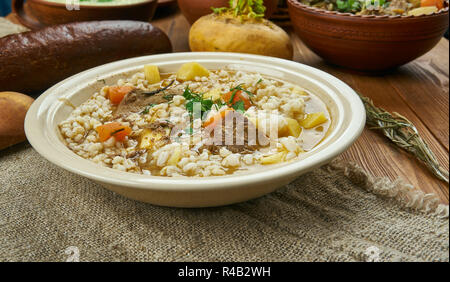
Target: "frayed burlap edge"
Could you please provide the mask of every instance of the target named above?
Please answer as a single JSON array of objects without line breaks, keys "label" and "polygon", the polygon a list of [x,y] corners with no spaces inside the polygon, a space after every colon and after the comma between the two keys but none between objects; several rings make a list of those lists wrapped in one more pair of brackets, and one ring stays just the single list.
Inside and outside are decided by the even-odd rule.
[{"label": "frayed burlap edge", "polygon": [[399,179],[392,181],[385,177],[375,177],[371,175],[358,165],[358,164],[341,160],[335,160],[325,167],[330,171],[335,171],[343,173],[351,182],[377,195],[393,199],[403,207],[424,212],[428,214],[433,214],[439,217],[447,219],[449,218],[449,205],[441,204],[439,198],[436,194],[432,193],[427,194],[401,179]]},{"label": "frayed burlap edge", "polygon": [[0,38],[8,35],[25,32],[26,31],[28,31],[28,29],[20,25],[15,24],[8,20],[8,19],[1,17],[0,18]]}]

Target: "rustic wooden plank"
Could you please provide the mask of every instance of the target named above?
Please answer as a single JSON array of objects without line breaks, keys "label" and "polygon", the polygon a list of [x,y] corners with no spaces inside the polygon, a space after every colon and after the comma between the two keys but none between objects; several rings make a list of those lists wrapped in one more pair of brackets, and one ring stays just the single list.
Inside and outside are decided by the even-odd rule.
[{"label": "rustic wooden plank", "polygon": [[[438,180],[429,172],[427,168],[412,156],[390,143],[380,134],[367,129],[364,134],[358,141],[344,156],[352,156],[347,160],[352,160],[356,162],[376,176],[386,176],[393,180],[399,177],[403,179],[426,192],[433,192],[439,195],[444,202],[448,204],[448,186],[443,182]],[[403,114],[414,123],[425,140],[436,155],[439,161],[448,169],[448,153],[444,147],[440,144],[428,130],[417,116],[410,109],[392,89],[383,87],[382,84],[374,84],[369,81],[357,81],[353,87],[358,90],[361,89],[365,95],[373,99],[376,104],[385,108],[389,111],[396,111]],[[386,101],[385,96],[389,95],[391,98]]]},{"label": "rustic wooden plank", "polygon": [[189,30],[190,27],[188,22],[180,12],[176,11],[169,17],[160,18],[153,21],[152,20],[152,24],[162,29],[168,35],[171,40],[173,47],[174,52],[188,52],[190,51],[188,42]]},{"label": "rustic wooden plank", "polygon": [[[442,38],[442,42],[436,48],[436,52],[430,52],[387,77],[390,83],[404,100],[445,148],[449,151],[449,120],[448,116],[449,110],[449,65],[448,40]],[[446,52],[437,50],[446,48]]]},{"label": "rustic wooden plank", "polygon": [[449,204],[449,193],[448,186],[443,182],[435,179],[433,175],[425,168],[418,164],[412,156],[400,150],[392,144],[387,144],[385,138],[381,135],[366,129],[362,135],[352,147],[340,156],[341,159],[348,161],[355,162],[372,175],[379,177],[386,177],[393,181],[401,179],[427,193],[434,193],[440,198],[442,203]]}]

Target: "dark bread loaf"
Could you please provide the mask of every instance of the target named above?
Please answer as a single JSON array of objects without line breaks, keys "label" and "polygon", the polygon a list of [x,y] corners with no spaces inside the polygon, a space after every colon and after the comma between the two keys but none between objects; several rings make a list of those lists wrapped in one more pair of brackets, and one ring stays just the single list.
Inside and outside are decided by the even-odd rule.
[{"label": "dark bread loaf", "polygon": [[168,53],[172,51],[170,40],[164,32],[148,23],[135,21],[97,21],[95,22],[81,22],[49,27],[41,30],[10,35],[0,39],[0,91],[14,91],[28,93],[38,93],[50,87],[60,81],[70,76],[93,67],[118,60],[139,56],[162,53]]}]

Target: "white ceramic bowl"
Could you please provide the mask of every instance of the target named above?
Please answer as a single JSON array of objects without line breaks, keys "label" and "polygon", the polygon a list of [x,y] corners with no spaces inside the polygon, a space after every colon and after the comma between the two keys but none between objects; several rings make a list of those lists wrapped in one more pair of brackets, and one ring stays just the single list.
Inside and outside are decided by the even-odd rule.
[{"label": "white ceramic bowl", "polygon": [[[259,197],[287,184],[306,172],[326,164],[348,148],[361,135],[365,122],[365,112],[362,102],[354,91],[344,83],[331,75],[311,67],[294,62],[275,58],[235,53],[175,53],[135,58],[116,62],[94,68],[71,77],[49,89],[36,100],[28,111],[25,122],[25,129],[27,137],[32,146],[44,157],[56,165],[74,173],[88,178],[125,197],[158,205],[177,207],[204,207],[225,205],[240,202]],[[66,118],[73,109],[63,102],[61,98],[68,99],[73,105],[78,106],[85,101],[106,83],[112,85],[120,78],[142,69],[145,64],[154,64],[159,66],[162,72],[175,72],[182,63],[197,61],[210,69],[218,69],[225,66],[235,67],[245,71],[256,72],[295,83],[317,95],[327,104],[333,119],[330,134],[312,151],[302,155],[301,159],[288,163],[268,167],[262,170],[243,175],[233,175],[220,177],[198,178],[176,178],[147,176],[124,172],[100,166],[75,154],[65,146],[59,133],[58,124]]]}]

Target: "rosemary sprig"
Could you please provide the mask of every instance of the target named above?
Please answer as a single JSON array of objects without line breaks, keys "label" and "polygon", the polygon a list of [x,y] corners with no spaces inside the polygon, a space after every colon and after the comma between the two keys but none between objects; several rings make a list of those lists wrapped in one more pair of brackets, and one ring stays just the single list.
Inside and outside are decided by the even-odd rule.
[{"label": "rosemary sprig", "polygon": [[448,183],[449,183],[449,172],[443,167],[439,163],[436,157],[424,140],[423,140],[414,124],[405,117],[396,112],[392,114],[381,108],[376,107],[370,99],[361,95],[360,96],[366,109],[367,117],[366,124],[372,129],[381,130],[384,135],[397,145],[410,153],[425,164],[432,173],[438,178]]}]

